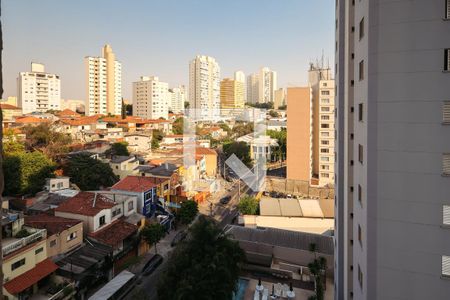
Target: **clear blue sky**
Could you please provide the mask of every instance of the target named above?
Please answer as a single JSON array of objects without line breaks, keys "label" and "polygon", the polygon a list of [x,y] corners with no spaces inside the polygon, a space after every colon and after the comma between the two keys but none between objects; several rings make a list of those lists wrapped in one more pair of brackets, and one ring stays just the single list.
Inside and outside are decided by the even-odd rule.
[{"label": "clear blue sky", "polygon": [[174,86],[180,84],[188,84],[188,63],[197,53],[215,57],[221,67],[221,77],[231,77],[236,70],[242,70],[248,75],[264,65],[278,72],[278,86],[305,85],[309,61],[322,57],[322,49],[333,67],[334,55],[334,0],[96,0],[3,0],[2,16],[4,35],[4,60],[5,96],[16,96],[16,79],[19,72],[29,70],[31,60],[44,63],[48,72],[60,75],[62,86],[62,98],[83,99],[85,94],[83,59],[87,55],[97,56],[101,54],[101,47],[108,42],[123,66],[123,94],[125,98],[131,98],[131,83],[143,75],[154,75]]}]

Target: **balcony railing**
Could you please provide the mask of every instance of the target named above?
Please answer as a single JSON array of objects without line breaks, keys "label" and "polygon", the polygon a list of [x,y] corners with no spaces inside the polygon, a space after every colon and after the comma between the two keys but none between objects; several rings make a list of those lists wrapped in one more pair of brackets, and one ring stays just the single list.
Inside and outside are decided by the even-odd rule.
[{"label": "balcony railing", "polygon": [[3,256],[5,256],[12,252],[17,250],[30,244],[42,239],[46,239],[46,230],[44,229],[40,229],[27,236],[9,244],[3,247],[2,248],[2,252]]}]

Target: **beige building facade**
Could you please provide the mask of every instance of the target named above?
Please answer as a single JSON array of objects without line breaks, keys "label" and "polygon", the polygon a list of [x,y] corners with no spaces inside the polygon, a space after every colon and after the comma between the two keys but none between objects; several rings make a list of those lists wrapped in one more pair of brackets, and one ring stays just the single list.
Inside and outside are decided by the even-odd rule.
[{"label": "beige building facade", "polygon": [[122,107],[122,88],[121,77],[122,71],[121,63],[117,61],[114,53],[110,45],[105,45],[102,49],[102,57],[93,57],[89,56],[85,57],[86,89],[86,100],[85,111],[86,115],[105,114],[120,115]]},{"label": "beige building facade", "polygon": [[241,81],[226,78],[221,81],[220,92],[221,108],[226,109],[239,108],[243,108],[245,103],[244,87],[244,83]]}]

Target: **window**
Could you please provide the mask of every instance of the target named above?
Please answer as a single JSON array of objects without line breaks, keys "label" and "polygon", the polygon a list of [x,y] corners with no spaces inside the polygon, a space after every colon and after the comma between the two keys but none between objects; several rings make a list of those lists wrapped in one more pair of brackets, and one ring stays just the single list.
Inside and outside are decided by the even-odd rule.
[{"label": "window", "polygon": [[362,244],[362,230],[360,225],[358,225],[358,240],[360,243],[361,246]]},{"label": "window", "polygon": [[70,241],[76,238],[77,237],[77,233],[75,232],[71,232],[73,233],[69,233],[71,234],[67,236],[67,241]]},{"label": "window", "polygon": [[444,56],[444,71],[450,71],[450,49],[445,49]]},{"label": "window", "polygon": [[99,220],[99,225],[101,226],[105,225],[106,221],[106,219],[104,215],[100,217]]},{"label": "window", "polygon": [[11,265],[11,271],[13,271],[22,266],[25,265],[25,258],[24,258],[20,260],[15,262]]},{"label": "window", "polygon": [[322,104],[329,104],[330,103],[330,99],[328,98],[322,98],[321,101]]},{"label": "window", "polygon": [[327,173],[321,173],[321,177],[325,178],[329,178],[329,174]]},{"label": "window", "polygon": [[361,204],[362,200],[362,189],[361,185],[358,184],[358,200]]},{"label": "window", "polygon": [[450,226],[450,205],[443,205],[443,225],[447,225]]},{"label": "window", "polygon": [[361,270],[361,268],[358,264],[358,279],[361,289],[363,288],[363,274]]},{"label": "window", "polygon": [[133,210],[134,206],[134,204],[131,200],[129,203],[128,201],[128,211],[129,211]]},{"label": "window", "polygon": [[359,121],[363,121],[363,103],[359,103],[358,106],[358,119]]},{"label": "window", "polygon": [[121,214],[121,208],[118,208],[112,211],[112,217],[114,217],[120,214]]},{"label": "window", "polygon": [[39,253],[43,252],[43,247],[39,248],[35,250],[35,255],[39,254]]},{"label": "window", "polygon": [[442,173],[443,171],[443,175],[448,176],[450,176],[450,153],[444,153],[443,156],[442,169],[443,167]]},{"label": "window", "polygon": [[321,128],[329,128],[330,127],[329,124],[321,124]]},{"label": "window", "polygon": [[321,149],[320,152],[323,153],[329,153],[329,149]]},{"label": "window", "polygon": [[445,19],[450,19],[450,0],[446,0]]},{"label": "window", "polygon": [[50,247],[52,247],[56,246],[56,239],[51,241],[50,242]]},{"label": "window", "polygon": [[329,141],[327,140],[322,140],[321,143],[323,145],[329,145]]},{"label": "window", "polygon": [[364,78],[364,60],[362,60],[361,62],[360,60],[359,67],[359,79],[361,82]]},{"label": "window", "polygon": [[321,161],[325,161],[328,162],[329,161],[329,157],[322,156],[320,159]]},{"label": "window", "polygon": [[330,107],[321,107],[321,111],[324,112],[329,112],[330,111]]},{"label": "window", "polygon": [[330,91],[326,90],[322,90],[324,91],[321,91],[321,95],[330,95]]},{"label": "window", "polygon": [[[358,161],[361,163],[363,163],[363,147],[360,143],[358,146]],[[449,161],[450,163],[450,159],[449,157]]]},{"label": "window", "polygon": [[364,36],[364,18],[362,18],[359,24],[359,39],[361,40]]},{"label": "window", "polygon": [[444,102],[443,103],[443,109],[442,107],[443,115],[443,123],[447,123],[450,124],[450,101],[446,101]]},{"label": "window", "polygon": [[442,256],[442,271],[441,275],[444,277],[450,277],[450,256]]}]

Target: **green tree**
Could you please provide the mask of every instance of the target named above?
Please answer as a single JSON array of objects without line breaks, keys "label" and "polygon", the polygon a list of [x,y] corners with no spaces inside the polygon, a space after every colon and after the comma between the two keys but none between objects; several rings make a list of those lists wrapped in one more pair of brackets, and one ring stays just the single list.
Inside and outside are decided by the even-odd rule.
[{"label": "green tree", "polygon": [[64,172],[67,176],[71,177],[71,181],[77,185],[82,190],[97,190],[106,187],[110,187],[119,180],[113,172],[109,164],[101,162],[101,161],[91,158],[89,154],[80,154],[70,158],[64,167]]},{"label": "green tree", "polygon": [[25,146],[23,143],[19,142],[17,136],[15,135],[14,134],[12,130],[7,130],[4,135],[3,138],[3,152],[6,154],[10,154],[20,152],[24,152],[25,150]]},{"label": "green tree", "polygon": [[277,140],[278,146],[274,148],[273,152],[276,157],[275,158],[280,161],[284,160],[286,158],[287,140],[287,130],[283,129],[279,131],[273,130],[268,130],[267,129],[266,134],[272,138]]},{"label": "green tree", "polygon": [[240,213],[244,215],[258,215],[259,213],[259,202],[255,197],[251,197],[251,196],[246,195],[240,199],[238,206],[237,206]]},{"label": "green tree", "polygon": [[228,133],[226,134],[230,134],[232,130],[231,129],[226,123],[219,123],[219,127],[225,131]]},{"label": "green tree", "polygon": [[188,224],[192,222],[195,218],[198,212],[198,203],[192,200],[188,200],[181,203],[181,207],[179,210],[177,214],[177,219],[183,224]]},{"label": "green tree", "polygon": [[108,150],[106,154],[109,156],[116,156],[114,155],[121,156],[129,156],[130,154],[127,147],[129,143],[125,142],[117,142],[112,144],[110,149]]},{"label": "green tree", "polygon": [[270,116],[274,118],[278,118],[279,116],[278,112],[274,111],[275,110],[270,110],[269,113]]},{"label": "green tree", "polygon": [[184,107],[185,109],[189,109],[190,105],[191,104],[187,101],[184,102]]},{"label": "green tree", "polygon": [[321,256],[317,257],[317,246],[314,242],[309,245],[309,250],[314,253],[314,258],[313,262],[309,263],[308,266],[309,269],[314,278],[315,286],[315,295],[310,299],[320,300],[324,300],[324,296],[326,280],[326,275],[327,263],[326,258]]},{"label": "green tree", "polygon": [[254,124],[252,123],[247,123],[242,122],[238,123],[233,127],[232,132],[234,137],[240,137],[254,132]]},{"label": "green tree", "polygon": [[5,175],[5,195],[13,195],[34,194],[42,189],[45,184],[45,179],[53,176],[53,172],[56,166],[46,155],[38,151],[31,152],[19,151],[17,152],[5,153],[3,165],[3,171]]},{"label": "green tree", "polygon": [[153,149],[157,149],[159,148],[159,144],[162,139],[163,139],[164,135],[160,130],[154,130],[152,131],[152,135],[151,148]]},{"label": "green tree", "polygon": [[165,235],[165,230],[164,226],[159,223],[156,223],[145,226],[141,232],[141,235],[143,239],[147,242],[149,246],[154,245],[155,249],[155,253],[157,253],[157,244]]},{"label": "green tree", "polygon": [[36,126],[32,126],[30,125],[23,128],[24,132],[27,138],[26,141],[26,147],[31,150],[38,150],[44,153],[49,157],[53,159],[59,156],[59,155],[68,153],[71,149],[70,146],[72,142],[71,136],[58,131],[53,125],[47,123],[43,123]]},{"label": "green tree", "polygon": [[160,276],[157,287],[158,297],[160,299],[207,300],[213,299],[218,300],[228,300],[232,298],[233,291],[236,289],[242,264],[245,262],[245,254],[237,242],[231,240],[228,236],[223,234],[220,228],[216,225],[214,221],[201,215],[198,220],[190,229],[190,238],[176,247],[173,253],[168,260],[167,267]]},{"label": "green tree", "polygon": [[238,142],[234,141],[230,143],[224,143],[223,146],[223,151],[225,154],[227,159],[233,154],[234,154],[246,165],[251,167],[250,149],[249,145],[247,143],[243,142]]},{"label": "green tree", "polygon": [[183,134],[184,130],[183,125],[184,127],[184,119],[183,117],[179,117],[174,121],[172,126],[172,130],[174,134]]}]

